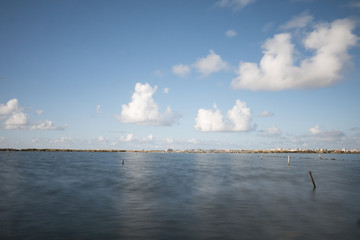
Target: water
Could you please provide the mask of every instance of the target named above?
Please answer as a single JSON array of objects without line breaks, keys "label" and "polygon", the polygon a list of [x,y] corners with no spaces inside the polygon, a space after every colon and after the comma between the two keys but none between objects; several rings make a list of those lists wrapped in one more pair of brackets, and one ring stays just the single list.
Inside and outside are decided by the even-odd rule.
[{"label": "water", "polygon": [[[263,159],[257,154],[118,153],[40,152],[0,152],[0,239],[360,239],[360,155],[345,154],[335,155],[321,155],[322,159],[316,154],[290,154],[290,167],[287,162],[287,154],[263,154]],[[313,191],[313,186],[308,173],[311,169],[317,188]]]}]

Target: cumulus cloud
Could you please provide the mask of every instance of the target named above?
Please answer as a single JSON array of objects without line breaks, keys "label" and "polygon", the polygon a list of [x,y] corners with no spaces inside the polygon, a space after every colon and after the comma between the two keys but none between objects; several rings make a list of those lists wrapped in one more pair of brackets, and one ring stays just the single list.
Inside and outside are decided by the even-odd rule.
[{"label": "cumulus cloud", "polygon": [[187,65],[181,64],[177,65],[174,65],[172,68],[172,72],[177,75],[183,77],[187,75],[191,72],[191,68]]},{"label": "cumulus cloud", "polygon": [[267,110],[265,110],[265,111],[260,113],[258,116],[263,117],[267,117],[274,116],[274,113],[271,112]]},{"label": "cumulus cloud", "polygon": [[247,107],[245,102],[241,102],[240,100],[236,100],[236,103],[232,109],[228,110],[226,118],[214,103],[214,110],[200,109],[199,108],[197,116],[195,120],[196,122],[195,129],[204,132],[234,132],[238,131],[241,132],[250,131],[254,129],[251,125],[251,113],[250,108]]},{"label": "cumulus cloud", "polygon": [[152,134],[150,134],[147,136],[142,138],[134,137],[136,136],[132,133],[128,133],[124,136],[122,136],[118,139],[122,142],[141,142],[139,143],[149,142],[153,141],[154,138]]},{"label": "cumulus cloud", "polygon": [[102,142],[106,139],[102,136],[99,136],[98,139],[99,142]]},{"label": "cumulus cloud", "polygon": [[10,100],[5,104],[0,104],[0,119],[8,119],[3,122],[4,129],[24,129],[27,127],[28,123],[28,115],[22,112],[22,108],[18,106],[18,100],[15,98]]},{"label": "cumulus cloud", "polygon": [[144,84],[138,83],[135,86],[135,91],[132,96],[132,101],[128,104],[123,104],[122,109],[121,116],[116,118],[124,123],[129,123],[147,125],[165,125],[169,126],[179,119],[180,115],[172,110],[168,106],[164,113],[160,114],[158,104],[153,100],[153,95],[157,90],[157,86],[151,87],[148,83]]},{"label": "cumulus cloud", "polygon": [[288,89],[300,89],[324,87],[331,85],[341,80],[341,72],[344,68],[345,64],[349,61],[348,49],[356,45],[358,37],[352,33],[355,27],[355,23],[348,19],[341,19],[328,24],[320,24],[315,26],[313,31],[304,37],[303,42],[305,48],[310,51],[314,52],[313,56],[302,59],[297,67],[294,63],[295,48],[291,41],[291,33],[286,33],[276,34],[274,37],[267,40],[263,43],[264,54],[259,64],[250,62],[241,62],[237,72],[238,76],[232,80],[232,88],[237,89],[264,90],[270,90],[274,91]]},{"label": "cumulus cloud", "polygon": [[14,112],[13,112],[11,116],[3,123],[5,129],[24,129],[27,127],[28,123],[28,115],[18,110]]},{"label": "cumulus cloud", "polygon": [[172,137],[168,137],[165,139],[166,143],[171,144],[175,141],[174,140]]},{"label": "cumulus cloud", "polygon": [[43,121],[31,126],[30,127],[31,130],[62,130],[66,127],[57,127],[53,125],[52,121],[46,120],[44,121]]},{"label": "cumulus cloud", "polygon": [[217,2],[216,5],[222,7],[226,7],[231,8],[235,10],[239,10],[243,8],[249,4],[255,2],[255,0],[221,0]]},{"label": "cumulus cloud", "polygon": [[169,92],[169,88],[164,88],[163,91],[163,93],[168,94]]},{"label": "cumulus cloud", "polygon": [[228,66],[227,62],[223,61],[220,56],[216,54],[213,50],[210,50],[210,53],[205,57],[197,59],[197,60],[193,65],[193,66],[198,72],[202,74],[202,77],[206,77],[212,73],[218,72],[227,68]]},{"label": "cumulus cloud", "polygon": [[[206,77],[211,74],[228,68],[228,63],[223,60],[222,60],[221,56],[217,54],[212,50],[210,50],[208,55],[204,57],[196,59],[195,63],[194,63],[190,65],[180,64],[172,66],[172,70],[173,74],[175,74],[181,77],[185,77],[186,76],[194,69],[201,74],[201,77]],[[226,36],[231,37],[236,36],[236,32],[232,30],[230,30],[226,32]]]},{"label": "cumulus cloud", "polygon": [[189,143],[194,144],[198,144],[198,140],[195,138],[193,138],[186,141]]},{"label": "cumulus cloud", "polygon": [[153,140],[154,138],[152,134],[149,134],[148,136],[141,139],[140,141],[143,142],[149,142]]},{"label": "cumulus cloud", "polygon": [[233,37],[237,36],[237,32],[233,30],[229,29],[231,30],[226,31],[225,34],[227,37]]},{"label": "cumulus cloud", "polygon": [[306,12],[303,13],[297,16],[295,16],[289,21],[280,27],[280,29],[286,30],[293,29],[303,28],[313,21],[313,17]]},{"label": "cumulus cloud", "polygon": [[120,141],[125,142],[130,142],[134,140],[135,138],[134,139],[134,134],[130,133],[129,133],[127,134],[125,135],[127,136],[122,136],[120,137]]},{"label": "cumulus cloud", "polygon": [[58,139],[55,139],[54,143],[56,144],[60,143],[64,143],[68,144],[72,143],[74,139],[71,137],[62,137]]},{"label": "cumulus cloud", "polygon": [[18,104],[18,100],[14,98],[14,99],[9,100],[6,104],[0,104],[0,115],[9,115],[18,110],[19,110]]},{"label": "cumulus cloud", "polygon": [[[18,102],[19,101],[15,98],[10,100],[5,104],[0,104],[0,120],[5,119],[6,119],[3,123],[4,128],[9,130],[12,129],[29,129],[34,130],[38,129],[43,130],[62,130],[65,128],[63,127],[57,127],[53,126],[52,121],[47,120],[40,122],[36,124],[30,125],[28,115],[23,112],[23,109],[19,106]],[[42,110],[38,110],[35,112],[39,115],[40,115],[44,112]]]}]

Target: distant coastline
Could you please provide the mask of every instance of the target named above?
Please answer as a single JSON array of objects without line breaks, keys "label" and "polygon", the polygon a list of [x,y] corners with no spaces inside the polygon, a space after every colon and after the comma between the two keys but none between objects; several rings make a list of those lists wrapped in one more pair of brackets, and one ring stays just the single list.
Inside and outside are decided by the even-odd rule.
[{"label": "distant coastline", "polygon": [[283,149],[265,150],[261,149],[255,150],[234,150],[228,149],[224,150],[208,149],[199,149],[177,150],[170,149],[162,150],[129,150],[113,149],[109,150],[105,149],[64,149],[36,148],[16,149],[12,148],[0,148],[0,151],[8,151],[6,152],[15,151],[19,151],[42,152],[115,152],[150,153],[307,153],[330,154],[345,154],[343,153],[350,154],[348,153],[355,154],[359,154],[360,150],[356,149],[351,150],[345,149],[340,150],[336,149]]}]

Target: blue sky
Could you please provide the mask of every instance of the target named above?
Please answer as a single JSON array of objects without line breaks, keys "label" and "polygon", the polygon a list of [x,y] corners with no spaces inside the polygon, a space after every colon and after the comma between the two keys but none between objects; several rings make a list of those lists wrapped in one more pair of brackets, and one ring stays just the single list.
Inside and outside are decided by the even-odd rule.
[{"label": "blue sky", "polygon": [[146,149],[186,149],[199,148],[214,149],[335,148],[360,149],[359,75],[360,1],[302,0],[279,0],[273,1],[255,0],[125,1],[20,1],[0,1],[0,148]]}]

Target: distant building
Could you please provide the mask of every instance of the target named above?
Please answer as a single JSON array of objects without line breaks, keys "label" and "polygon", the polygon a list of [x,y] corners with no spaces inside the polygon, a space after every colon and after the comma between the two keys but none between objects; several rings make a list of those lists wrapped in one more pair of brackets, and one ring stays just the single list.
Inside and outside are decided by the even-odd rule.
[{"label": "distant building", "polygon": [[173,152],[173,149],[169,148],[164,151],[166,152]]}]

